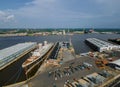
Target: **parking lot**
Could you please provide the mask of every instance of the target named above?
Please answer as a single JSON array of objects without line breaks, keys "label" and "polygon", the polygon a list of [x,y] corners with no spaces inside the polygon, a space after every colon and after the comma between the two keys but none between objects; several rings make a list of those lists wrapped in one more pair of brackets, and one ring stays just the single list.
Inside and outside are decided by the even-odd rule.
[{"label": "parking lot", "polygon": [[64,87],[64,85],[67,81],[72,82],[76,79],[80,79],[81,77],[85,77],[86,75],[91,74],[95,72],[100,72],[103,70],[98,69],[96,65],[95,64],[94,60],[88,57],[82,57],[78,58],[71,60],[67,62],[62,65],[60,66],[62,67],[57,67],[50,70],[37,76],[33,79],[28,82],[28,84],[31,84],[31,87],[48,87],[49,84],[49,87]]}]

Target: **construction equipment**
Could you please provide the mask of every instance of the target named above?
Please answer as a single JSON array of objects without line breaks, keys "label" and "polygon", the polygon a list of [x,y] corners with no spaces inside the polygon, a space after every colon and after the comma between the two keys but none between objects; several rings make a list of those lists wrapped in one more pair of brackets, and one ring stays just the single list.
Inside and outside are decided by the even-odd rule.
[{"label": "construction equipment", "polygon": [[104,58],[104,55],[100,55],[99,57],[95,62],[98,67],[102,69],[104,69],[106,64],[108,63],[108,60]]},{"label": "construction equipment", "polygon": [[108,61],[104,59],[100,60],[96,60],[95,62],[96,64],[99,68],[104,69],[106,64],[108,63]]}]

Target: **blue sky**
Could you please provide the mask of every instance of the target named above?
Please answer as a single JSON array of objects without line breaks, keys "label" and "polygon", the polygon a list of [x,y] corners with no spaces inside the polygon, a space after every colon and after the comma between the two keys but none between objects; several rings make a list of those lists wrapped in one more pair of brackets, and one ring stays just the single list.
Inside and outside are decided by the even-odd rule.
[{"label": "blue sky", "polygon": [[120,4],[120,0],[0,0],[0,28],[83,28],[87,27],[98,28],[120,28],[120,10],[119,6]]}]

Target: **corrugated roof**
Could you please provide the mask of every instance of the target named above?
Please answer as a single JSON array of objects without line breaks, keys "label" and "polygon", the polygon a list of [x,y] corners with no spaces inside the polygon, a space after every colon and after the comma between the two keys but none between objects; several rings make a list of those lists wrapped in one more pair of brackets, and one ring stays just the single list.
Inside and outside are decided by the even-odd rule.
[{"label": "corrugated roof", "polygon": [[115,64],[120,66],[120,59],[116,60],[112,62],[109,62]]},{"label": "corrugated roof", "polygon": [[20,43],[10,47],[0,50],[0,60],[1,60],[15,53],[28,47],[36,43],[34,42],[29,42],[27,43]]},{"label": "corrugated roof", "polygon": [[85,39],[87,40],[98,47],[105,47],[112,46],[114,45],[110,43],[96,38],[89,38]]}]

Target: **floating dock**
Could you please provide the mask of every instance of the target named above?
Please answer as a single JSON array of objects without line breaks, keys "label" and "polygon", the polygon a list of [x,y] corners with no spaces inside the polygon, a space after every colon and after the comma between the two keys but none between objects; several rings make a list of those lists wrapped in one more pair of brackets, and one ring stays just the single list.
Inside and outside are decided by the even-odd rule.
[{"label": "floating dock", "polygon": [[105,41],[95,38],[89,38],[85,40],[85,43],[90,46],[90,47],[96,51],[103,52],[103,51],[112,50],[116,50],[120,48],[120,46],[119,45],[115,45]]}]

